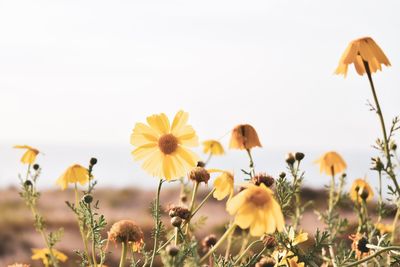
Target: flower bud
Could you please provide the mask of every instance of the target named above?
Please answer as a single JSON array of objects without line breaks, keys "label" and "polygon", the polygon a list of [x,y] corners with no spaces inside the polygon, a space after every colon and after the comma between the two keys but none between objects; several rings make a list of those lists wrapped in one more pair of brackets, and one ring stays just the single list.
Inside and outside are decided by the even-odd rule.
[{"label": "flower bud", "polygon": [[365,237],[363,237],[359,240],[358,240],[357,244],[357,248],[360,252],[367,253],[368,253],[370,249],[367,247],[368,241]]},{"label": "flower bud", "polygon": [[181,218],[177,216],[173,217],[172,217],[170,221],[172,226],[176,227],[180,227],[182,223],[182,218]]},{"label": "flower bud", "polygon": [[292,154],[294,153],[289,153],[286,155],[286,159],[285,160],[288,165],[293,166],[294,162],[295,164],[295,160],[296,160],[294,155]]},{"label": "flower bud", "polygon": [[368,198],[369,194],[368,190],[364,189],[360,192],[359,192],[361,199],[366,200]]},{"label": "flower bud", "polygon": [[197,167],[203,167],[204,168],[206,164],[202,161],[198,161],[197,163]]},{"label": "flower bud", "polygon": [[390,150],[396,151],[397,149],[397,145],[393,140],[390,144]]},{"label": "flower bud", "polygon": [[379,172],[383,170],[384,168],[384,166],[380,158],[378,157],[374,158],[372,158],[372,162],[373,166],[372,169],[377,171]]},{"label": "flower bud", "polygon": [[93,166],[97,164],[97,158],[92,157],[90,160],[90,165]]},{"label": "flower bud", "polygon": [[180,197],[181,202],[184,203],[187,201],[187,196],[184,194],[183,193]]},{"label": "flower bud", "polygon": [[87,204],[91,204],[93,200],[93,197],[89,194],[85,194],[83,197],[83,201]]},{"label": "flower bud", "polygon": [[279,175],[280,179],[281,177],[282,179],[286,177],[286,173],[285,172],[281,172]]},{"label": "flower bud", "polygon": [[271,187],[274,183],[275,179],[271,176],[265,174],[265,173],[261,173],[255,176],[251,179],[252,183],[258,186],[261,184],[263,184],[268,187]]},{"label": "flower bud", "polygon": [[191,214],[189,210],[186,208],[178,206],[173,206],[175,207],[171,207],[169,211],[169,216],[172,217],[179,217],[184,220],[185,220],[189,219]]},{"label": "flower bud", "polygon": [[26,180],[24,183],[25,186],[27,187],[31,187],[33,185],[31,181],[30,180]]},{"label": "flower bud", "polygon": [[298,161],[300,161],[305,157],[304,153],[300,152],[296,152],[295,155],[295,159]]},{"label": "flower bud", "polygon": [[34,170],[36,171],[40,168],[39,164],[34,164],[33,167]]},{"label": "flower bud", "polygon": [[169,255],[169,256],[174,257],[179,253],[179,248],[177,246],[173,245],[168,245],[166,248],[166,250]]}]

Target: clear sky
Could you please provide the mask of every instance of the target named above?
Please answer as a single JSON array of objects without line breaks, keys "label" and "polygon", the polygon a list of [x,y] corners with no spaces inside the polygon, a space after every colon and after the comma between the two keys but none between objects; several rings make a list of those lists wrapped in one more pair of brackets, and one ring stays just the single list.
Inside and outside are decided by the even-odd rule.
[{"label": "clear sky", "polygon": [[400,113],[400,34],[400,1],[214,1],[206,1],[88,1],[60,0],[40,1],[0,0],[0,153],[4,159],[13,144],[50,145],[100,145],[129,147],[129,137],[134,123],[153,113],[165,112],[170,116],[180,109],[190,112],[190,122],[198,132],[200,139],[219,138],[237,124],[245,122],[253,124],[258,131],[266,152],[270,149],[335,150],[368,149],[380,132],[377,118],[368,109],[366,102],[371,96],[367,78],[358,76],[352,66],[346,79],[333,74],[342,53],[351,40],[365,36],[372,36],[385,52],[393,66],[373,76],[387,120]]}]

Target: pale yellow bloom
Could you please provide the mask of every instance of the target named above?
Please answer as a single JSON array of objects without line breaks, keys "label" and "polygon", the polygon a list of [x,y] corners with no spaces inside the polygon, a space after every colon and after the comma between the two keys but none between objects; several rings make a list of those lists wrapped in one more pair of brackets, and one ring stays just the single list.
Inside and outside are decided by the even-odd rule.
[{"label": "pale yellow bloom", "polygon": [[232,173],[227,171],[213,169],[209,169],[211,170],[207,170],[211,173],[215,173],[216,172],[221,173],[214,181],[214,186],[215,190],[212,196],[218,200],[221,200],[228,196],[229,196],[229,200],[232,196],[234,191],[234,177]]},{"label": "pale yellow bloom", "polygon": [[35,162],[36,158],[36,157],[39,153],[39,150],[35,148],[25,145],[17,145],[13,147],[19,149],[26,149],[26,151],[23,155],[21,159],[21,162],[24,164],[32,164]]},{"label": "pale yellow bloom", "polygon": [[303,267],[306,265],[302,262],[298,262],[298,257],[296,256],[294,256],[293,252],[285,250],[276,250],[272,253],[272,257],[275,261],[275,266],[279,266],[279,267],[283,266],[290,267]]},{"label": "pale yellow bloom", "polygon": [[304,242],[308,240],[308,234],[309,233],[300,231],[296,236],[295,231],[293,227],[290,227],[288,235],[290,241],[293,246],[297,245]]},{"label": "pale yellow bloom", "polygon": [[89,174],[87,169],[78,164],[73,164],[75,165],[70,166],[58,179],[56,183],[61,186],[61,189],[64,190],[68,187],[68,184],[73,183],[71,184],[79,183],[82,185],[86,184],[89,180]]},{"label": "pale yellow bloom", "polygon": [[379,231],[381,235],[388,233],[392,233],[394,229],[393,225],[391,224],[376,223],[375,226],[375,228]]},{"label": "pale yellow bloom", "polygon": [[[42,260],[42,261],[45,266],[45,267],[49,267],[50,265],[49,258],[50,260],[50,250],[47,248],[43,248],[45,249],[32,249],[33,254],[31,258],[34,260]],[[62,262],[65,262],[68,258],[66,255],[59,251],[55,249],[53,249],[51,250],[55,258]]]},{"label": "pale yellow bloom", "polygon": [[337,74],[342,74],[346,77],[349,64],[354,64],[356,70],[359,75],[362,75],[366,73],[366,70],[364,65],[364,61],[367,62],[371,73],[374,73],[378,70],[382,70],[381,65],[391,66],[390,62],[384,53],[381,49],[375,42],[372,38],[368,37],[357,39],[350,43],[340,59],[339,64],[335,72]]},{"label": "pale yellow bloom", "polygon": [[372,200],[374,195],[374,193],[370,185],[363,179],[356,179],[353,183],[350,190],[350,198],[355,202],[361,203],[363,198],[364,199],[368,202]]},{"label": "pale yellow bloom", "polygon": [[274,233],[275,230],[282,231],[285,223],[283,215],[280,207],[276,200],[274,199],[273,192],[263,184],[259,186],[250,184],[250,185],[227,202],[227,210],[230,214],[235,216],[234,223],[243,229],[250,228],[250,234],[253,236],[261,236],[264,234]]},{"label": "pale yellow bloom", "polygon": [[336,152],[332,151],[330,151],[321,156],[318,160],[315,161],[315,163],[319,164],[321,173],[325,173],[328,175],[334,175],[339,174],[344,172],[347,167],[346,163],[345,162],[341,156]]},{"label": "pale yellow bloom", "polygon": [[256,131],[251,125],[247,124],[243,124],[235,127],[232,131],[232,133],[230,141],[230,148],[237,149],[246,150],[250,149],[254,147],[261,147],[261,144],[259,140],[258,135]]},{"label": "pale yellow bloom", "polygon": [[11,265],[8,265],[8,267],[29,267],[31,266],[27,264],[15,263]]},{"label": "pale yellow bloom", "polygon": [[218,155],[224,155],[225,153],[224,149],[222,145],[219,141],[215,140],[207,140],[202,143],[203,145],[203,151],[205,154]]},{"label": "pale yellow bloom", "polygon": [[143,160],[142,168],[155,177],[164,178],[168,180],[175,178],[184,177],[191,169],[197,165],[198,156],[186,147],[198,146],[198,138],[193,128],[187,124],[188,118],[188,112],[180,111],[176,114],[171,126],[168,117],[163,113],[154,115],[147,117],[147,121],[148,125],[141,123],[136,123],[135,127],[131,136],[131,144],[137,147],[132,153],[135,160]]}]

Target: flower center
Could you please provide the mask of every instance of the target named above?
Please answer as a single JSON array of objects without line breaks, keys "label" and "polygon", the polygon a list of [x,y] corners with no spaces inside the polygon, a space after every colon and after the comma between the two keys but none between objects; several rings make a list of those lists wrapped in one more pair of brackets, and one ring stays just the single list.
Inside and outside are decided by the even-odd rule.
[{"label": "flower center", "polygon": [[267,193],[263,190],[261,188],[256,190],[255,190],[251,192],[251,194],[248,199],[250,199],[248,200],[258,206],[261,206],[265,204],[269,201],[269,197]]},{"label": "flower center", "polygon": [[170,134],[164,134],[164,135],[160,137],[158,141],[158,145],[161,151],[165,154],[170,154],[174,152],[177,149],[178,145],[178,140],[174,135]]}]

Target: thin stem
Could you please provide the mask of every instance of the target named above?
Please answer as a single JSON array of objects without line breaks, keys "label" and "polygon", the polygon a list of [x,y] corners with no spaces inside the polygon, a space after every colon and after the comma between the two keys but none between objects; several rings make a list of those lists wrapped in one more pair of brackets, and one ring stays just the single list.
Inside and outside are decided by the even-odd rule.
[{"label": "thin stem", "polygon": [[210,151],[210,155],[209,153],[207,160],[205,162],[205,166],[207,166],[207,165],[210,161],[212,157],[212,153]]},{"label": "thin stem", "polygon": [[126,242],[122,242],[122,249],[120,261],[119,267],[124,267],[125,265],[127,250],[127,246]]},{"label": "thin stem", "polygon": [[234,263],[235,266],[240,263],[241,260],[248,252],[255,244],[262,242],[262,240],[256,240],[251,243],[247,247],[239,256]]},{"label": "thin stem", "polygon": [[248,154],[250,163],[249,162],[250,172],[251,177],[254,177],[255,175],[255,170],[254,161],[252,156],[251,151],[250,149],[246,149],[247,153]]},{"label": "thin stem", "polygon": [[391,246],[382,249],[369,256],[357,261],[347,265],[343,266],[344,267],[349,267],[358,266],[360,264],[368,261],[375,258],[377,256],[383,253],[384,252],[388,251],[392,251],[392,250],[396,251],[400,250],[400,247],[398,246]]},{"label": "thin stem", "polygon": [[391,238],[391,243],[393,244],[395,240],[396,237],[395,232],[397,224],[400,214],[400,210],[399,206],[398,206],[394,219],[392,225],[393,230]]},{"label": "thin stem", "polygon": [[91,210],[90,204],[88,204],[89,213],[91,214],[90,219],[91,226],[92,244],[92,256],[94,267],[97,267],[96,253],[95,240],[94,225],[93,216]]},{"label": "thin stem", "polygon": [[200,262],[202,262],[206,260],[209,256],[213,254],[216,249],[226,240],[230,233],[231,232],[235,230],[236,226],[236,224],[232,224],[225,232],[223,235],[213,247],[201,258]]},{"label": "thin stem", "polygon": [[158,241],[160,229],[160,216],[159,212],[160,194],[163,181],[164,180],[160,179],[157,191],[155,207],[155,226],[154,245],[149,267],[152,267],[153,265],[157,250]]},{"label": "thin stem", "polygon": [[[233,234],[235,232],[231,232],[228,237],[227,244],[225,252],[225,260],[229,260],[228,259],[230,255],[230,251],[232,246],[232,242]],[[233,224],[232,220],[229,225],[232,225]]]},{"label": "thin stem", "polygon": [[[190,214],[192,214],[192,212],[194,208],[196,196],[198,189],[200,183],[196,181],[194,184],[192,195],[191,201],[189,207]],[[190,219],[191,219],[190,217],[186,225],[185,234],[187,234],[189,230],[190,226]]]}]

